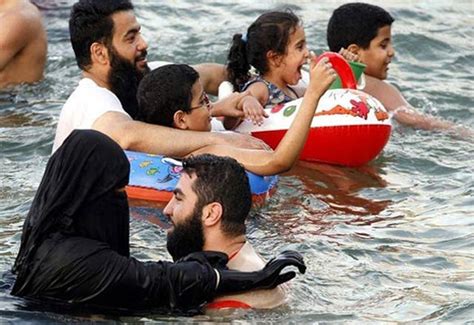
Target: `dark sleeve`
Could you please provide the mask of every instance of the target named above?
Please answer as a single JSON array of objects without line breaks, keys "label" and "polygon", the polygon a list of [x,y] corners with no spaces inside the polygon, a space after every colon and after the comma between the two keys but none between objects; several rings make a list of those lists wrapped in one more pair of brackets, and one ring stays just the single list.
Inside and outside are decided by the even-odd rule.
[{"label": "dark sleeve", "polygon": [[194,309],[211,300],[214,296],[217,278],[215,271],[210,265],[194,261],[175,264],[168,262],[141,262],[132,257],[121,256],[106,245],[96,241],[75,237],[47,249],[41,249],[38,253],[43,256],[40,266],[32,277],[29,289],[24,295],[57,299],[74,303],[89,303],[108,306],[136,308],[157,307],[185,310]]}]

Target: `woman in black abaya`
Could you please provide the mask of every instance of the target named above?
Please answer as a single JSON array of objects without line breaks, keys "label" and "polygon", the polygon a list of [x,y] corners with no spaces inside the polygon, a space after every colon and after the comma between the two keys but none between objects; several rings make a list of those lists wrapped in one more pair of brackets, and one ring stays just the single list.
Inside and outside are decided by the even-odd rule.
[{"label": "woman in black abaya", "polygon": [[290,265],[297,266],[302,273],[305,269],[303,259],[297,252],[285,252],[269,262],[261,271],[246,273],[226,270],[227,256],[216,252],[203,252],[195,253],[175,263],[161,261],[143,263],[129,256],[129,211],[124,187],[128,183],[129,163],[121,148],[112,140],[99,132],[91,130],[75,130],[51,158],[24,224],[20,248],[13,270],[17,277],[12,291],[13,295],[62,301],[72,303],[84,303],[120,307],[161,307],[187,309],[199,307],[217,295],[258,288],[271,288],[294,277],[295,272],[279,273],[284,267]]}]

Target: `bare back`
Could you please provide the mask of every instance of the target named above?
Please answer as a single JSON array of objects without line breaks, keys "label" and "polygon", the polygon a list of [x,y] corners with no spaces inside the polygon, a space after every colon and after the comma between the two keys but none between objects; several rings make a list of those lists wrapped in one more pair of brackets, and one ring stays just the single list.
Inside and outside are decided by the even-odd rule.
[{"label": "bare back", "polygon": [[47,36],[44,28],[42,22],[41,14],[37,8],[28,1],[23,0],[7,1],[0,1],[0,88],[24,82],[30,83],[42,79],[46,60],[47,44]]}]

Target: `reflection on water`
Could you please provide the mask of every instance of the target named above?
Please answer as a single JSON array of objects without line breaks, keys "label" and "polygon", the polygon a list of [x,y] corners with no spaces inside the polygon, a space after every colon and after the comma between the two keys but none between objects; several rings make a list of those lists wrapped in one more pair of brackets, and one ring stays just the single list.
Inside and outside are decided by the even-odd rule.
[{"label": "reflection on water", "polygon": [[[308,267],[307,273],[291,282],[288,307],[272,311],[254,311],[245,315],[238,313],[219,318],[199,317],[200,321],[270,321],[282,323],[349,322],[473,322],[474,298],[474,226],[472,219],[474,212],[474,143],[468,139],[458,139],[443,133],[414,130],[394,125],[392,136],[382,155],[369,165],[361,168],[346,168],[317,164],[300,164],[280,178],[278,190],[265,206],[253,209],[248,224],[248,239],[264,257],[268,258],[285,249],[295,249],[303,253]],[[189,318],[173,317],[152,312],[137,316],[115,311],[71,310],[48,310],[44,304],[37,305],[8,295],[14,279],[9,272],[19,247],[22,225],[50,154],[56,124],[61,106],[78,82],[80,76],[69,42],[67,19],[73,0],[34,0],[43,8],[49,39],[48,60],[45,80],[32,86],[19,86],[0,94],[0,322],[68,323],[85,320],[134,322],[167,321],[188,322]],[[472,73],[472,3],[464,0],[457,4],[442,2],[389,1],[380,5],[387,7],[396,19],[392,29],[397,53],[391,65],[389,80],[400,88],[412,105],[418,109],[474,128]],[[233,5],[223,1],[163,1],[153,2],[135,0],[135,6],[143,33],[149,43],[149,59],[194,63],[209,61],[224,63],[232,33],[240,32],[264,10],[285,6],[281,1],[240,2]],[[141,260],[170,259],[165,242],[168,221],[156,207],[131,207],[131,253]],[[309,46],[317,51],[324,51],[326,22],[336,4],[329,1],[295,1],[291,6],[303,19]]]}]

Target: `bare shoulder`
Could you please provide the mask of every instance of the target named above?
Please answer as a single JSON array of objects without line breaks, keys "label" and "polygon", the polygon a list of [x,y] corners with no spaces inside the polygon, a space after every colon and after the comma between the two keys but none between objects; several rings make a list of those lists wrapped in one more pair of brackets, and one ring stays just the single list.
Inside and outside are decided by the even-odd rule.
[{"label": "bare shoulder", "polygon": [[392,111],[402,106],[410,107],[410,105],[399,90],[393,85],[385,81],[369,76],[365,76],[366,80],[366,85],[363,90],[367,93],[373,96],[379,100],[384,106],[387,110]]},{"label": "bare shoulder", "polygon": [[[0,34],[4,41],[15,42],[24,42],[29,40],[31,36],[35,35],[43,31],[43,27],[41,14],[37,8],[32,4],[28,2],[11,8],[0,13]],[[17,36],[21,35],[21,37]]]}]

